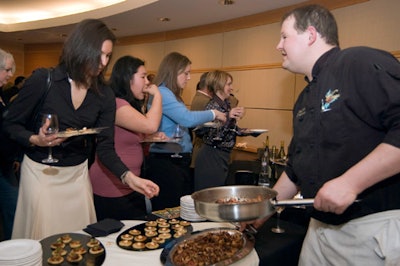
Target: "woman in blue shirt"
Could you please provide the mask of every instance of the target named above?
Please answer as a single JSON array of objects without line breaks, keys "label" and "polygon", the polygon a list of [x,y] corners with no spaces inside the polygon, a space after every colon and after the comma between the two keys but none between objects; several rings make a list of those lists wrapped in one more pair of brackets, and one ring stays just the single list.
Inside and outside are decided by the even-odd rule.
[{"label": "woman in blue shirt", "polygon": [[[163,111],[161,123],[158,131],[163,132],[172,139],[178,124],[183,131],[180,142],[174,143],[162,143],[152,144],[150,148],[150,153],[147,162],[147,177],[159,185],[160,189],[159,196],[152,199],[152,206],[153,210],[157,210],[166,208],[179,206],[181,196],[193,193],[193,178],[190,170],[190,166],[192,147],[192,142],[188,129],[216,119],[226,121],[226,114],[217,110],[195,111],[190,111],[184,103],[181,97],[182,91],[190,78],[191,62],[186,56],[176,52],[172,52],[163,59],[159,67],[154,83],[159,86],[159,89],[162,95],[162,105]],[[151,98],[148,104],[151,106]]]}]

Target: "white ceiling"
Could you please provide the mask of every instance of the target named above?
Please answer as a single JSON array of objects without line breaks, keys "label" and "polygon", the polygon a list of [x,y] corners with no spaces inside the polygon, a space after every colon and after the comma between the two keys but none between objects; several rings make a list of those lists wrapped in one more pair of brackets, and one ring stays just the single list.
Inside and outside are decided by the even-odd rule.
[{"label": "white ceiling", "polygon": [[[140,6],[146,3],[146,0],[127,0],[125,4],[116,9],[117,5],[90,12],[67,16],[60,18],[45,20],[38,22],[10,25],[0,24],[0,41],[5,40],[11,42],[26,43],[46,43],[63,42],[65,37],[60,37],[69,33],[76,22],[84,18],[97,18],[101,19],[111,28],[116,29],[115,33],[117,37],[133,36],[143,34],[161,32],[214,23],[263,12],[304,2],[306,0],[234,0],[236,4],[229,6],[224,6],[219,4],[219,0],[147,0],[147,2],[154,2],[144,6]],[[58,2],[61,6],[68,7],[72,0],[0,0],[0,10],[6,7],[10,8],[10,1],[15,9],[9,12],[18,12],[22,13],[24,9],[35,8],[41,10],[45,10],[49,7],[49,3]],[[172,20],[169,22],[161,22],[157,19],[161,17],[167,17]],[[38,27],[40,29],[29,29]]]}]

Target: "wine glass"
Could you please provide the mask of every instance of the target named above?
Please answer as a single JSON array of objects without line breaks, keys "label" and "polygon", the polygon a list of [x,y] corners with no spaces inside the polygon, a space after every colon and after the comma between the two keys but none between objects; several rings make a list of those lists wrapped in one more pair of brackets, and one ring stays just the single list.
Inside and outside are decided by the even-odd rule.
[{"label": "wine glass", "polygon": [[280,206],[276,206],[278,207],[274,207],[276,208],[277,216],[277,222],[276,227],[271,228],[271,231],[275,233],[284,233],[285,231],[286,230],[281,227],[280,226],[280,215],[281,213],[284,209],[284,207]]},{"label": "wine glass", "polygon": [[218,120],[215,122],[216,128],[216,136],[212,138],[214,139],[212,140],[221,141],[222,139],[220,135],[220,130],[222,126],[222,122]]},{"label": "wine glass", "polygon": [[[180,142],[182,140],[184,133],[184,131],[182,127],[178,124],[177,124],[173,135],[172,137],[176,142]],[[173,158],[182,158],[182,157],[179,153],[179,151],[175,151],[175,153],[170,156]]]},{"label": "wine glass", "polygon": [[[59,129],[59,125],[58,118],[56,114],[44,114],[42,118],[42,126],[47,123],[49,123],[49,125],[47,129],[45,134],[48,135],[52,135],[58,133]],[[56,163],[60,160],[57,159],[52,156],[52,148],[53,147],[49,146],[48,155],[49,156],[41,161],[44,163]]]}]

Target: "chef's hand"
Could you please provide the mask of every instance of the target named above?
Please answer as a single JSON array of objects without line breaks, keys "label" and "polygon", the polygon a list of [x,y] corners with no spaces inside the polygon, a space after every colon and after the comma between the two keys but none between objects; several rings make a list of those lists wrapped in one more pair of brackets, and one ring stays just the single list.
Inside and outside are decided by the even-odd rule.
[{"label": "chef's hand", "polygon": [[357,197],[357,193],[352,190],[352,186],[342,177],[338,177],[327,182],[322,186],[315,197],[314,202],[314,208],[320,211],[333,213],[337,214],[341,214],[352,204],[353,204]]}]

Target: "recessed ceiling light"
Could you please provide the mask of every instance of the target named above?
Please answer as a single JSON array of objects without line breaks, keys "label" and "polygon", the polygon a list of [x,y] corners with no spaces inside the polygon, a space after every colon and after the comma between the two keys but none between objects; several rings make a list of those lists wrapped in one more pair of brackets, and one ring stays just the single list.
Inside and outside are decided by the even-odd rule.
[{"label": "recessed ceiling light", "polygon": [[170,20],[170,18],[165,17],[162,17],[158,18],[159,21],[164,22],[169,22]]},{"label": "recessed ceiling light", "polygon": [[219,4],[227,6],[228,5],[232,5],[236,2],[233,0],[220,0],[219,3]]}]

